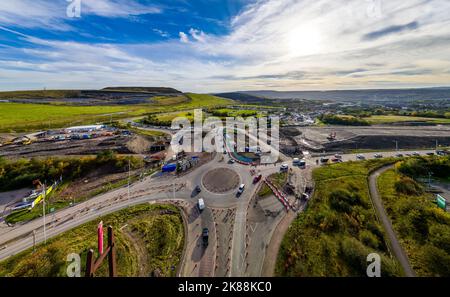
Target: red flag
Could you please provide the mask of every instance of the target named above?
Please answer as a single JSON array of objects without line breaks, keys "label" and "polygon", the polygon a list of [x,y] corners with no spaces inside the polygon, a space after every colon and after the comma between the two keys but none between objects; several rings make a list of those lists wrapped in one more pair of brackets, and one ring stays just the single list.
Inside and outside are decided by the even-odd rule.
[{"label": "red flag", "polygon": [[101,221],[98,225],[98,250],[100,255],[104,254],[103,253],[103,222]]}]

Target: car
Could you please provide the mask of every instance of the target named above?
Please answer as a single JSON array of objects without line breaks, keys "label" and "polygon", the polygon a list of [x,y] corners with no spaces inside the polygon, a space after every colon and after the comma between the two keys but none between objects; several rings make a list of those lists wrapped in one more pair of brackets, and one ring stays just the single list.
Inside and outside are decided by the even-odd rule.
[{"label": "car", "polygon": [[298,167],[299,166],[301,168],[305,168],[306,166],[306,161],[307,160],[304,159],[300,160]]},{"label": "car", "polygon": [[415,156],[419,156],[421,155],[417,152],[415,152],[411,155]]},{"label": "car", "polygon": [[403,154],[399,153],[398,152],[395,156],[399,158],[403,157]]},{"label": "car", "polygon": [[207,228],[203,228],[202,233],[202,242],[204,247],[208,246],[209,242],[209,229]]},{"label": "car", "polygon": [[288,164],[282,164],[280,168],[281,171],[287,171],[289,167]]},{"label": "car", "polygon": [[201,191],[201,187],[198,185],[197,185],[194,190],[196,193],[200,193]]},{"label": "car", "polygon": [[331,161],[335,163],[341,163],[342,161],[342,159],[337,158],[333,158]]},{"label": "car", "polygon": [[233,159],[231,159],[227,162],[230,164],[234,164],[235,162],[235,160]]},{"label": "car", "polygon": [[329,159],[327,158],[321,158],[320,161],[322,164],[325,164],[329,162]]},{"label": "car", "polygon": [[378,153],[373,156],[378,159],[380,158],[383,158],[383,155],[379,153]]},{"label": "car", "polygon": [[262,178],[262,177],[261,173],[260,175],[256,176],[255,177],[253,180],[253,184],[257,184]]},{"label": "car", "polygon": [[334,158],[335,157],[337,159],[342,159],[342,156],[339,154],[335,154]]},{"label": "car", "polygon": [[442,150],[438,150],[437,152],[436,150],[436,154],[440,156],[445,156],[446,154],[446,152]]},{"label": "car", "polygon": [[294,158],[293,160],[293,164],[294,166],[298,166],[300,162],[300,159],[298,158]]},{"label": "car", "polygon": [[429,156],[434,156],[435,154],[433,152],[429,152],[425,154]]},{"label": "car", "polygon": [[203,211],[205,208],[205,204],[203,199],[201,197],[198,201],[198,203],[197,203],[199,211]]},{"label": "car", "polygon": [[365,160],[365,157],[363,155],[359,154],[355,157],[359,160]]},{"label": "car", "polygon": [[245,184],[241,184],[239,187],[238,192],[238,194],[242,194],[244,192],[245,188]]}]

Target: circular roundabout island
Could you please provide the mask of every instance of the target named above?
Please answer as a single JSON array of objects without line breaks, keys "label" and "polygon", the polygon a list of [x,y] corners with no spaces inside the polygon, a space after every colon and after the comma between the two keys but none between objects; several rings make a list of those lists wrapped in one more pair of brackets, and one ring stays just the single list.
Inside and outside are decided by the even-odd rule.
[{"label": "circular roundabout island", "polygon": [[223,194],[234,190],[238,187],[240,182],[240,178],[238,174],[233,170],[228,168],[216,168],[206,173],[203,177],[202,182],[204,187],[210,192],[218,194]]}]

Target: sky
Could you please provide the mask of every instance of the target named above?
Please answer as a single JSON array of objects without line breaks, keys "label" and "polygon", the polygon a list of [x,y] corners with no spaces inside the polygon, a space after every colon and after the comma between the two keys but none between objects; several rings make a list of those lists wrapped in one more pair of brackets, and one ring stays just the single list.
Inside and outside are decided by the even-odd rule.
[{"label": "sky", "polygon": [[202,93],[247,90],[275,90],[284,91],[430,87],[450,85],[450,1],[444,0],[172,0],[0,0],[0,90],[61,89],[97,89],[109,86],[161,86]]}]

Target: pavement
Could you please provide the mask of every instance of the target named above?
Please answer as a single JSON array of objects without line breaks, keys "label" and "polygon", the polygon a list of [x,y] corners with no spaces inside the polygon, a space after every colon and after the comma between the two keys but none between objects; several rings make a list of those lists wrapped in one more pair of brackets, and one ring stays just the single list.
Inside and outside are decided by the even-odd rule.
[{"label": "pavement", "polygon": [[380,195],[378,191],[377,180],[380,175],[388,170],[393,168],[393,166],[385,166],[373,172],[369,177],[369,184],[370,196],[376,211],[378,219],[380,220],[388,237],[391,253],[396,257],[403,269],[405,276],[410,277],[414,277],[416,276],[413,270],[410,265],[408,258],[403,248],[402,248],[394,230],[393,229],[391,222],[387,215],[382,202]]}]

